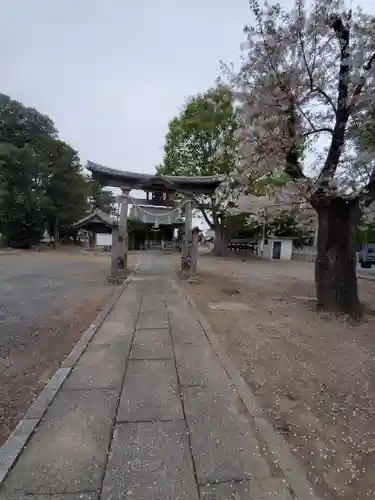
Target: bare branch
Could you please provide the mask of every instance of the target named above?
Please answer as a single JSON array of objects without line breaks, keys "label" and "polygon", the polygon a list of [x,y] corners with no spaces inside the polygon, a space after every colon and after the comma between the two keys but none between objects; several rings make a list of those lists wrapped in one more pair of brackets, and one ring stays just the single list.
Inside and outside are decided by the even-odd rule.
[{"label": "bare branch", "polygon": [[201,212],[205,221],[211,229],[214,229],[214,221],[212,221],[210,220],[206,211],[206,204],[203,204],[198,201],[198,199],[194,198],[195,204],[196,202],[197,207]]},{"label": "bare branch", "polygon": [[304,134],[303,133],[303,137],[311,135],[315,133],[320,133],[325,132],[329,133],[333,135],[333,129],[332,129],[328,127],[324,127],[316,128],[314,124],[310,118],[306,113],[301,107],[299,107],[299,111],[304,117],[308,122],[311,128],[312,129]]},{"label": "bare branch", "polygon": [[324,97],[327,102],[331,107],[335,114],[337,111],[337,109],[333,101],[329,95],[322,89],[320,87],[314,86],[312,90],[314,92],[315,92],[323,97]]},{"label": "bare branch", "polygon": [[340,66],[338,80],[338,86],[337,109],[334,129],[330,146],[325,163],[318,178],[317,184],[318,188],[325,186],[332,178],[337,168],[341,153],[342,148],[344,144],[345,130],[349,116],[348,97],[348,92],[349,84],[348,77],[350,69],[349,59],[350,60],[349,46],[350,38],[350,27],[344,24],[342,18],[335,15],[332,19],[332,26],[340,45]]},{"label": "bare branch", "polygon": [[331,128],[327,127],[322,127],[324,128],[317,128],[319,129],[314,128],[314,129],[307,132],[302,135],[302,137],[306,137],[314,134],[325,133],[329,133],[333,136],[334,132]]},{"label": "bare branch", "polygon": [[[305,46],[303,38],[301,32],[299,32],[299,37],[302,54],[304,62],[309,79],[310,85],[310,89],[312,93],[317,93],[324,97],[327,102],[332,108],[335,114],[337,110],[330,96],[322,89],[314,84],[313,71],[310,67],[308,63],[305,50]],[[314,63],[315,65],[315,60]]]},{"label": "bare branch", "polygon": [[295,146],[286,154],[286,160],[285,173],[289,175],[294,181],[302,180],[306,179],[299,161],[300,154]]},{"label": "bare branch", "polygon": [[297,146],[296,141],[296,135],[297,119],[294,102],[292,100],[290,107],[288,111],[287,126],[289,136],[292,140],[292,146],[288,152],[286,156],[286,161],[285,172],[294,180],[300,180],[305,178],[302,167],[300,163],[300,153]]}]

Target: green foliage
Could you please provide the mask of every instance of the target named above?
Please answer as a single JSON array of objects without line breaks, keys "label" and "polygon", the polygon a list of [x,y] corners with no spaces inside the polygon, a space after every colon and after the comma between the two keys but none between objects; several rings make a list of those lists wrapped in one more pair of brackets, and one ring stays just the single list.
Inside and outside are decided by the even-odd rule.
[{"label": "green foliage", "polygon": [[90,204],[91,212],[97,208],[110,215],[117,215],[116,198],[112,191],[107,190],[103,189],[99,183],[93,180],[90,180],[89,190],[90,196]]},{"label": "green foliage", "polygon": [[358,228],[357,233],[357,240],[358,244],[360,244],[375,243],[375,222],[373,221],[366,221],[362,220]]},{"label": "green foliage", "polygon": [[129,217],[128,220],[127,225],[128,223],[128,229],[129,233],[143,233],[148,231],[149,227],[149,225],[136,218],[132,217]]},{"label": "green foliage", "polygon": [[[231,94],[224,87],[218,87],[189,99],[181,113],[170,122],[165,142],[163,164],[158,167],[157,173],[161,174],[195,176],[206,176],[226,174],[233,170],[237,155],[237,148],[238,142],[235,134],[238,128],[237,115]],[[202,212],[210,227],[217,226],[220,222],[219,216],[220,208],[211,197],[204,197],[200,200],[202,204]]]},{"label": "green foliage", "polygon": [[52,120],[34,109],[27,107],[5,95],[0,93],[0,138],[1,150],[0,173],[0,228],[8,243],[13,246],[28,246],[39,242],[41,236],[46,229],[57,238],[61,235],[75,233],[71,228],[72,223],[85,215],[89,208],[90,185],[88,179],[84,176],[77,152],[64,142],[58,139],[57,132]]},{"label": "green foliage", "polygon": [[189,99],[185,107],[180,114],[169,123],[169,130],[167,134],[165,143],[163,165],[159,167],[158,172],[166,174],[177,175],[206,176],[229,173],[232,169],[235,161],[237,148],[237,141],[235,134],[238,128],[237,117],[231,94],[225,89],[218,87]]},{"label": "green foliage", "polygon": [[43,150],[45,160],[43,172],[44,175],[43,180],[46,201],[44,207],[45,215],[50,234],[63,234],[69,232],[73,223],[83,217],[87,210],[87,198],[89,194],[89,184],[85,177],[84,177],[77,152],[64,142],[56,139],[52,139],[46,142]]},{"label": "green foliage", "polygon": [[42,207],[44,202],[44,195],[38,174],[38,157],[31,148],[18,148],[10,144],[0,144],[0,229],[5,238],[8,245],[19,248],[28,248],[39,241],[43,233],[44,223]]},{"label": "green foliage", "polygon": [[253,234],[253,227],[250,227],[247,220],[248,216],[245,214],[239,214],[237,215],[228,215],[226,218],[226,233],[228,239],[237,238],[250,238]]},{"label": "green foliage", "polygon": [[45,141],[53,138],[57,138],[57,132],[53,122],[49,117],[40,113],[33,108],[27,107],[17,101],[13,100],[8,96],[0,93],[0,143],[8,143],[20,148],[28,146],[33,148],[36,151],[43,151],[44,147]]}]

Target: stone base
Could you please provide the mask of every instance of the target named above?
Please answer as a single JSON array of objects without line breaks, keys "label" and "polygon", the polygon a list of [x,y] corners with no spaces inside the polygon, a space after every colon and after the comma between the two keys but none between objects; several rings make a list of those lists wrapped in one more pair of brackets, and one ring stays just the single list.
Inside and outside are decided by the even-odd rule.
[{"label": "stone base", "polygon": [[191,284],[199,284],[200,282],[200,278],[196,275],[192,275],[188,278],[188,282]]},{"label": "stone base", "polygon": [[118,269],[117,272],[117,276],[121,278],[125,278],[129,276],[130,272],[129,269]]},{"label": "stone base", "polygon": [[106,279],[107,283],[112,284],[118,285],[122,284],[129,275],[130,274],[128,270],[126,273],[124,272],[119,273],[117,276],[108,276]]},{"label": "stone base", "polygon": [[190,278],[190,271],[188,270],[181,270],[179,274],[180,275],[180,279],[185,280]]},{"label": "stone base", "polygon": [[124,280],[122,279],[121,278],[108,276],[106,279],[106,281],[108,284],[112,284],[117,285],[121,284]]}]

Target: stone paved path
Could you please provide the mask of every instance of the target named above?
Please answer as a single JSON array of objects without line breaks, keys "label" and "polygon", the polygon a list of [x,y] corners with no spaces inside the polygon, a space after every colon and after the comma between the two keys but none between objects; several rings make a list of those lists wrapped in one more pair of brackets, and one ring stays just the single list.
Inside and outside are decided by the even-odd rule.
[{"label": "stone paved path", "polygon": [[192,500],[267,499],[292,500],[290,490],[279,472],[272,468],[263,455],[245,408],[231,386],[227,375],[213,351],[195,315],[170,274],[162,255],[145,256],[137,273],[69,375],[14,467],[0,488],[0,499],[5,500],[110,500]]}]

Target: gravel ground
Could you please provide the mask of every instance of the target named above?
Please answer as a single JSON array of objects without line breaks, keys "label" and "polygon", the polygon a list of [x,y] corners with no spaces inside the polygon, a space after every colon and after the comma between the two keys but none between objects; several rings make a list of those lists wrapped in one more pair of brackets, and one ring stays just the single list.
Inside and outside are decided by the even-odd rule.
[{"label": "gravel ground", "polygon": [[[298,262],[245,262],[207,257],[200,258],[200,284],[182,282],[208,320],[213,330],[241,372],[243,377],[260,399],[271,422],[290,444],[295,455],[306,467],[311,480],[323,498],[333,500],[363,500],[375,497],[375,431],[373,421],[375,417],[375,353],[374,344],[375,316],[369,315],[366,323],[357,326],[343,317],[337,318],[327,314],[316,314],[313,302],[305,298],[314,296],[312,265]],[[359,280],[360,296],[371,308],[375,308],[375,281]],[[220,310],[224,302],[237,304],[227,304],[227,310]],[[247,306],[248,310],[239,311],[239,304]],[[177,258],[173,256],[172,265],[178,266]],[[215,302],[218,310],[211,307]]]},{"label": "gravel ground", "polygon": [[116,288],[105,283],[109,268],[109,258],[89,255],[50,251],[32,252],[0,253],[0,446],[48,380],[108,300]]}]

